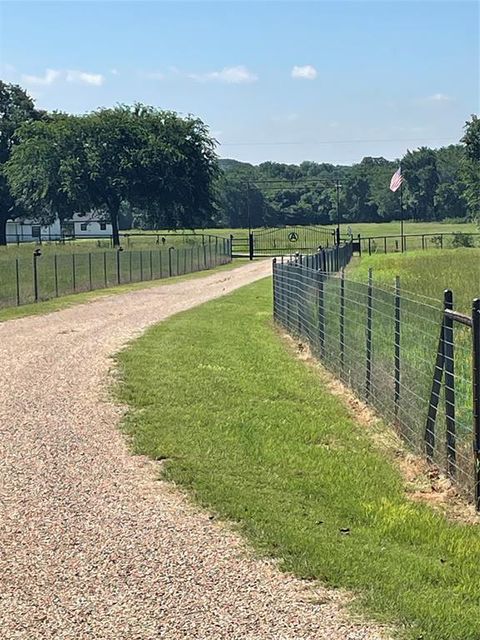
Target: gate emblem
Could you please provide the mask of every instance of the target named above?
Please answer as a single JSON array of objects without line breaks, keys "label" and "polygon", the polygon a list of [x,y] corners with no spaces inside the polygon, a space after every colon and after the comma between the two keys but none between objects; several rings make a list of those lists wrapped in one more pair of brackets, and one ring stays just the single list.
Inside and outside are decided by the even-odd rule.
[{"label": "gate emblem", "polygon": [[298,239],[298,235],[296,232],[292,232],[288,234],[288,238],[290,242],[296,242]]}]

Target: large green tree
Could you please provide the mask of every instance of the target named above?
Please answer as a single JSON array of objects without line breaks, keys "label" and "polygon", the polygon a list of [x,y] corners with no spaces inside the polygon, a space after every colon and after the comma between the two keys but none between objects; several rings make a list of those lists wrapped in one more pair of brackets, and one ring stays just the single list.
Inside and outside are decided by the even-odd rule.
[{"label": "large green tree", "polygon": [[31,123],[21,128],[18,135],[19,140],[5,169],[12,191],[20,203],[35,213],[43,212],[65,218],[73,212],[84,213],[94,209],[104,211],[112,223],[114,245],[119,245],[119,217],[122,201],[142,210],[147,225],[154,228],[167,227],[172,228],[205,226],[210,219],[213,207],[213,183],[217,173],[217,165],[214,144],[203,121],[192,117],[182,118],[175,113],[141,105],[104,109],[82,116],[59,115],[46,122]]},{"label": "large green tree", "polygon": [[465,146],[466,159],[464,165],[464,178],[466,185],[465,194],[472,217],[480,224],[480,119],[477,115],[472,115],[471,120],[466,122],[465,127],[465,133],[462,140]]},{"label": "large green tree", "polygon": [[7,241],[6,234],[6,224],[8,219],[17,217],[25,213],[12,194],[4,172],[5,163],[9,160],[13,148],[17,140],[16,132],[23,123],[43,117],[44,113],[35,109],[33,101],[23,89],[17,85],[6,83],[0,80],[0,245],[5,245]]},{"label": "large green tree", "polygon": [[426,147],[421,147],[417,150],[407,152],[402,161],[402,171],[408,188],[407,193],[407,204],[413,217],[422,219],[433,220],[438,217],[435,205],[435,196],[439,181],[436,156],[435,151]]}]

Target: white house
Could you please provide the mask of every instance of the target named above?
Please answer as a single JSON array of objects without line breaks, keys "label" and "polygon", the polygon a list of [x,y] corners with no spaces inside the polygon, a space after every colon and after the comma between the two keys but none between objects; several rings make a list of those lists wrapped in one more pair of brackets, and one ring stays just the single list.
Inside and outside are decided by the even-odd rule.
[{"label": "white house", "polygon": [[42,225],[32,220],[28,220],[18,221],[20,220],[7,221],[6,226],[7,243],[13,243],[39,241],[59,240],[62,236],[62,230],[60,220],[57,218],[51,225]]},{"label": "white house", "polygon": [[59,240],[66,237],[93,237],[111,237],[112,233],[112,225],[102,219],[99,213],[92,212],[84,215],[80,214],[74,214],[72,220],[65,220],[62,224],[58,218],[51,225],[43,225],[33,220],[7,220],[6,227],[7,243],[36,242],[45,242]]},{"label": "white house", "polygon": [[112,235],[112,224],[104,220],[98,212],[94,211],[86,214],[74,214],[72,219],[73,223],[73,235],[76,237],[104,237],[102,236],[109,237]]}]

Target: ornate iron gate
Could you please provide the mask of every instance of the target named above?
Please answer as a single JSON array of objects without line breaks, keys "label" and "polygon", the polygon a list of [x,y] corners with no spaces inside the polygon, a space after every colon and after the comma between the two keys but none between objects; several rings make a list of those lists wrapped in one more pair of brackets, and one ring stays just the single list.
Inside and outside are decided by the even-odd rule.
[{"label": "ornate iron gate", "polygon": [[325,248],[335,245],[335,229],[326,227],[314,226],[287,226],[283,227],[261,230],[254,230],[251,235],[251,244],[250,251],[254,257],[292,254],[298,252],[305,252],[316,250],[320,247]]}]

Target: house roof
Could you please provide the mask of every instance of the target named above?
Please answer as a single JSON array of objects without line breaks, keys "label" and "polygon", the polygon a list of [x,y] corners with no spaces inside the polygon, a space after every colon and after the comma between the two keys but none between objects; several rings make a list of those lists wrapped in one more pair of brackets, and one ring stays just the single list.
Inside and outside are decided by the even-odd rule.
[{"label": "house roof", "polygon": [[76,213],[72,216],[71,220],[75,222],[87,223],[90,222],[108,222],[107,217],[101,212],[97,211],[94,211],[83,214],[81,213]]}]

